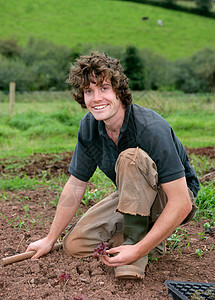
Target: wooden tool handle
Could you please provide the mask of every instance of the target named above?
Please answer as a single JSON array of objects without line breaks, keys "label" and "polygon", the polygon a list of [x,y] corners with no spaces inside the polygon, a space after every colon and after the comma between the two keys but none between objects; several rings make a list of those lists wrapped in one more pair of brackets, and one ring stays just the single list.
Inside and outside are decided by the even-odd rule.
[{"label": "wooden tool handle", "polygon": [[[2,258],[0,263],[1,265],[2,266],[3,266],[14,263],[15,262],[16,262],[31,258],[36,252],[37,251],[29,251],[27,252],[26,252],[19,254],[4,258]],[[62,245],[62,243],[56,243],[53,247],[51,251],[59,249]]]}]

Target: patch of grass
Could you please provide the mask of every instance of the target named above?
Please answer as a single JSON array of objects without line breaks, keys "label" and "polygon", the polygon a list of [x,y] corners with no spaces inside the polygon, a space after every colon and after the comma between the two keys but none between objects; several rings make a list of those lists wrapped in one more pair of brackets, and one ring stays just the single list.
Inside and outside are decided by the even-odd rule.
[{"label": "patch of grass", "polygon": [[11,128],[8,126],[4,124],[0,125],[0,143],[2,140],[2,143],[4,139],[7,138],[12,138],[17,135],[18,131],[16,128]]},{"label": "patch of grass", "polygon": [[210,158],[193,154],[189,155],[190,162],[191,164],[194,168],[199,178],[211,171],[213,169],[215,169],[215,160]]},{"label": "patch of grass", "polygon": [[[4,102],[4,96],[0,105],[0,157],[17,156],[23,157],[31,155],[35,153],[55,153],[74,150],[77,139],[77,133],[80,120],[86,113],[74,100],[68,101],[72,97],[66,92],[49,92],[38,92],[36,93],[24,93],[22,103],[22,94],[18,92],[13,116],[9,116],[9,104]],[[183,144],[188,147],[198,147],[215,145],[215,123],[214,119],[215,105],[215,100],[209,94],[186,95],[180,92],[133,92],[134,102],[140,105],[154,110],[165,118],[173,128],[176,134]]]},{"label": "patch of grass", "polygon": [[167,117],[167,121],[169,122],[179,138],[182,142],[184,144],[188,146],[188,140],[194,145],[198,143],[202,147],[210,142],[211,146],[215,145],[215,140],[211,140],[210,137],[215,135],[215,129],[214,112],[202,112],[201,114],[193,112],[189,116],[185,114],[183,115],[172,115],[169,117]]},{"label": "patch of grass", "polygon": [[215,204],[215,188],[214,190],[215,185],[215,181],[213,181],[208,184],[209,185],[201,185],[201,189],[197,195],[196,204],[198,208],[198,209],[194,218],[194,219],[198,221],[200,219],[210,219],[215,220],[215,208],[214,210]]},{"label": "patch of grass", "polygon": [[196,147],[215,146],[215,121],[214,117],[215,109],[215,100],[213,95],[207,94],[186,94],[179,92],[133,92],[134,102],[144,107],[152,109],[164,117],[171,126],[183,145],[192,148]]},{"label": "patch of grass", "polygon": [[90,180],[91,185],[87,187],[85,194],[82,200],[82,202],[86,207],[89,203],[90,202],[98,202],[103,198],[111,193],[115,190],[115,187],[110,179],[109,179],[98,167],[96,171]]},{"label": "patch of grass", "polygon": [[[0,142],[1,156],[6,157],[16,155],[26,156],[42,152],[50,153],[67,151],[71,151],[74,149],[77,139],[77,134],[80,121],[87,111],[80,108],[78,104],[73,102],[65,104],[64,101],[56,102],[57,96],[56,94],[55,105],[49,106],[49,102],[41,102],[38,108],[38,112],[34,107],[34,103],[35,103],[35,107],[39,104],[34,102],[28,103],[17,103],[15,105],[17,112],[10,117],[8,111],[8,104],[6,107],[6,103],[0,103],[1,108],[0,119]],[[49,93],[43,93],[49,100]]]},{"label": "patch of grass", "polygon": [[0,190],[3,191],[10,190],[10,191],[14,190],[14,191],[18,190],[22,190],[35,189],[39,186],[42,185],[49,185],[43,181],[43,182],[35,178],[30,178],[26,175],[22,178],[18,177],[13,177],[11,178],[7,176],[5,179],[3,177],[0,181]]},{"label": "patch of grass", "polygon": [[66,151],[70,151],[74,150],[77,141],[77,137],[73,137],[67,138],[64,136],[56,136],[48,137],[44,139],[39,137],[30,139],[21,135],[14,138],[13,140],[9,139],[4,140],[0,145],[1,153],[1,158],[8,157],[8,155],[13,156],[17,156],[24,157],[29,156],[34,154],[47,153],[58,153]]},{"label": "patch of grass", "polygon": [[52,136],[60,135],[67,136],[76,136],[78,130],[80,119],[83,116],[77,113],[75,114],[66,110],[62,110],[55,113],[43,113],[43,114],[34,111],[30,111],[26,113],[17,114],[13,116],[6,122],[9,128],[15,128],[20,131],[24,133],[27,137],[31,137],[33,138],[39,136],[40,138],[44,138]]},{"label": "patch of grass", "polygon": [[[139,48],[147,48],[170,59],[174,59],[190,55],[206,46],[215,48],[214,25],[214,20],[209,18],[171,10],[144,4],[121,1],[98,0],[81,0],[77,1],[73,0],[55,1],[46,0],[48,1],[38,0],[34,2],[27,0],[20,1],[18,6],[15,0],[6,1],[0,0],[1,9],[0,16],[1,39],[6,39],[15,37],[22,45],[26,44],[29,37],[33,37],[51,41],[59,45],[65,45],[70,47],[79,48],[83,45],[90,45],[95,49],[103,49],[108,47],[108,45],[122,46],[133,45]],[[164,26],[157,26],[157,19],[163,19]],[[142,16],[146,16],[150,19],[146,22],[142,21]],[[16,17],[16,23],[13,22]],[[14,6],[16,9],[14,13]]]}]

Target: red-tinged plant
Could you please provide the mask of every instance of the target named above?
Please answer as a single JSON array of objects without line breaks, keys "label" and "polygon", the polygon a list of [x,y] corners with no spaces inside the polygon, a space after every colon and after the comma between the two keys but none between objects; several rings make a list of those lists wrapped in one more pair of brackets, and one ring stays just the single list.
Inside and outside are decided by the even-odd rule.
[{"label": "red-tinged plant", "polygon": [[108,244],[107,242],[103,242],[99,244],[96,249],[94,249],[93,257],[97,258],[98,259],[102,258],[101,257],[106,255],[106,251],[108,250]]},{"label": "red-tinged plant", "polygon": [[88,300],[86,296],[85,295],[81,295],[78,297],[74,297],[74,299],[72,300]]},{"label": "red-tinged plant", "polygon": [[58,274],[57,279],[60,284],[70,279],[71,278],[70,274],[64,273],[66,272],[60,272],[58,269]]}]

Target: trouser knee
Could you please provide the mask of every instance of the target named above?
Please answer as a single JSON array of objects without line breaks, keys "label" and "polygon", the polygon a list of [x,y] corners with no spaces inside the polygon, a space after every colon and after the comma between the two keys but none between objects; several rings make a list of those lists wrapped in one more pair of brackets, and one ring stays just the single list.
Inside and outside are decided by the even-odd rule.
[{"label": "trouser knee", "polygon": [[75,242],[75,240],[70,237],[72,236],[66,236],[63,241],[63,247],[65,252],[69,255],[76,257],[78,254],[80,250],[80,249],[77,248],[79,247],[78,244],[80,243]]},{"label": "trouser knee", "polygon": [[84,257],[92,255],[97,245],[104,241],[108,241],[116,232],[120,232],[122,228],[122,215],[118,213],[114,213],[118,203],[118,191],[116,191],[96,204],[87,211],[77,223],[68,233],[64,239],[64,248],[67,253],[75,257]]},{"label": "trouser knee", "polygon": [[142,216],[149,216],[150,214],[151,208],[157,194],[158,174],[156,165],[146,152],[139,148],[130,148],[122,152],[121,152],[116,163],[116,183],[118,188],[119,194],[119,204],[116,210],[122,213],[134,214],[134,215],[138,214]]},{"label": "trouser knee", "polygon": [[63,246],[64,250],[67,254],[77,258],[86,257],[92,255],[92,254],[98,243],[98,241],[96,240],[90,239],[86,239],[88,238],[80,235],[79,230],[77,232],[75,229],[67,235],[64,239],[63,242]]}]

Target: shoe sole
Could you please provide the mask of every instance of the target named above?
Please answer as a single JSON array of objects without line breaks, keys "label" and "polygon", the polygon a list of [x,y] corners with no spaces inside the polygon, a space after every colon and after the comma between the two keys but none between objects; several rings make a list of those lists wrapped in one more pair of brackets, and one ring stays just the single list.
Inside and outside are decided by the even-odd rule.
[{"label": "shoe sole", "polygon": [[126,265],[127,266],[117,267],[115,269],[115,277],[118,279],[133,279],[140,280],[144,279],[145,275],[145,274],[136,267],[131,265],[130,266]]}]

